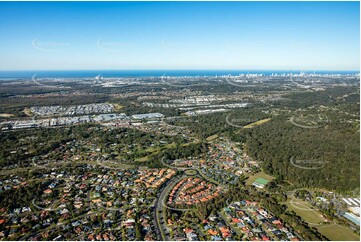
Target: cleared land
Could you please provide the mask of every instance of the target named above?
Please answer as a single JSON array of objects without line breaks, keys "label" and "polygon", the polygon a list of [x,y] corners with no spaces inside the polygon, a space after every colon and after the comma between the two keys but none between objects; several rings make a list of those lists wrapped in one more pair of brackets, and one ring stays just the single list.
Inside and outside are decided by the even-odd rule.
[{"label": "cleared land", "polygon": [[2,113],[0,113],[0,117],[3,118],[7,118],[16,116],[14,114]]},{"label": "cleared land", "polygon": [[148,161],[149,159],[149,157],[148,156],[144,156],[146,157],[135,158],[135,161],[142,162]]},{"label": "cleared land", "polygon": [[301,217],[308,223],[311,225],[314,224],[319,224],[319,223],[324,221],[320,213],[316,210],[311,208],[311,206],[299,199],[297,199],[293,197],[289,197],[287,203],[288,210],[291,210]]},{"label": "cleared land", "polygon": [[219,137],[218,136],[217,134],[214,135],[210,136],[206,138],[207,141],[211,141]]},{"label": "cleared land", "polygon": [[336,224],[333,224],[329,225],[315,226],[319,232],[325,236],[329,239],[333,241],[360,241],[360,236],[354,233],[353,232],[350,228]]},{"label": "cleared land", "polygon": [[287,202],[288,210],[292,210],[304,220],[310,224],[310,226],[317,228],[318,231],[329,239],[333,241],[359,241],[360,237],[354,233],[350,228],[336,224],[332,224],[316,225],[317,224],[323,222],[324,220],[321,215],[317,210],[311,209],[311,206],[299,199],[294,198],[290,197]]},{"label": "cleared land", "polygon": [[30,109],[31,108],[24,108],[23,113],[27,115],[28,116],[33,116],[33,114]]},{"label": "cleared land", "polygon": [[114,105],[114,112],[120,112],[123,108],[124,106],[121,105],[116,103],[110,103]]},{"label": "cleared land", "polygon": [[276,179],[272,176],[268,175],[267,174],[263,172],[258,172],[260,173],[257,173],[249,177],[246,182],[246,185],[252,185],[252,184],[257,178],[261,178],[265,179],[269,181],[273,181],[271,180]]},{"label": "cleared land", "polygon": [[266,119],[265,119],[257,121],[253,123],[249,124],[243,127],[247,129],[249,128],[252,128],[256,126],[261,125],[265,123],[270,121],[272,119],[270,118]]}]

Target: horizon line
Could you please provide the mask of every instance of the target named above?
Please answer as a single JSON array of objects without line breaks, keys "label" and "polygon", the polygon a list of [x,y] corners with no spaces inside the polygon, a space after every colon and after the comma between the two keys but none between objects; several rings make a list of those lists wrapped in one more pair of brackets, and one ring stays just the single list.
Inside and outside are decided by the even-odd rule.
[{"label": "horizon line", "polygon": [[157,69],[141,68],[118,69],[117,69],[114,68],[110,69],[25,69],[13,70],[15,69],[9,70],[1,70],[0,68],[0,72],[6,72],[33,71],[163,71],[161,70],[177,71],[228,71],[226,70],[233,71],[285,71],[289,72],[300,71],[356,71],[360,72],[360,69],[271,69],[267,68],[263,69],[256,68],[254,69],[250,68],[250,69],[227,68],[161,68]]}]

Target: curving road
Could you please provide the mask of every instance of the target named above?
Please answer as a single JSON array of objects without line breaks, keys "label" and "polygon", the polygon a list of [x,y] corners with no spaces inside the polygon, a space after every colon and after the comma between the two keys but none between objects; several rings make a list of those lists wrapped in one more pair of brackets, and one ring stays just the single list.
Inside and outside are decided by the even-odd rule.
[{"label": "curving road", "polygon": [[167,221],[165,219],[163,210],[164,208],[164,202],[165,198],[170,191],[179,181],[188,176],[182,175],[182,176],[177,178],[175,177],[170,181],[168,183],[161,191],[161,192],[156,201],[155,210],[154,209],[155,213],[156,226],[159,231],[161,236],[161,240],[166,241],[172,241],[172,238],[170,238],[169,233],[169,229],[166,225]]}]

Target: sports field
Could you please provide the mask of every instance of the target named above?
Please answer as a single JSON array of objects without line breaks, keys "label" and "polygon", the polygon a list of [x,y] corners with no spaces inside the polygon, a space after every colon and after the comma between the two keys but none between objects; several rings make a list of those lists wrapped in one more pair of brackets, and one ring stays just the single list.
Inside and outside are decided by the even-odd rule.
[{"label": "sports field", "polygon": [[316,225],[324,221],[321,215],[318,211],[318,210],[311,208],[311,206],[299,199],[293,198],[295,197],[290,196],[288,199],[287,204],[288,209],[293,211],[298,215],[304,219],[302,220],[304,220],[312,226],[312,225]]},{"label": "sports field", "polygon": [[353,232],[350,228],[336,224],[333,224],[329,225],[315,226],[319,232],[325,236],[329,239],[333,241],[360,241],[360,236],[354,233]]},{"label": "sports field", "polygon": [[271,181],[276,178],[272,177],[274,176],[267,175],[267,174],[263,172],[258,172],[260,173],[257,173],[249,177],[246,182],[246,185],[253,185],[251,184],[257,180],[255,179],[261,178],[266,180]]},{"label": "sports field", "polygon": [[316,209],[312,209],[310,205],[303,201],[292,197],[289,197],[286,204],[288,208],[288,210],[292,210],[304,220],[311,226],[317,228],[318,231],[329,239],[333,241],[359,241],[360,237],[354,233],[350,228],[336,224],[321,224],[324,220],[322,217],[320,212]]}]

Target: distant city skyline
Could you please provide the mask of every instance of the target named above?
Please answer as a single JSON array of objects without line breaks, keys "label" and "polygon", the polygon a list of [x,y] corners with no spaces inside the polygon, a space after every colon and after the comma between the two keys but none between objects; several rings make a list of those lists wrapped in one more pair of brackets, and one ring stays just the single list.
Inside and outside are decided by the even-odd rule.
[{"label": "distant city skyline", "polygon": [[359,70],[360,62],[360,2],[355,2],[0,2],[0,70],[125,70],[196,69],[270,70]]}]

